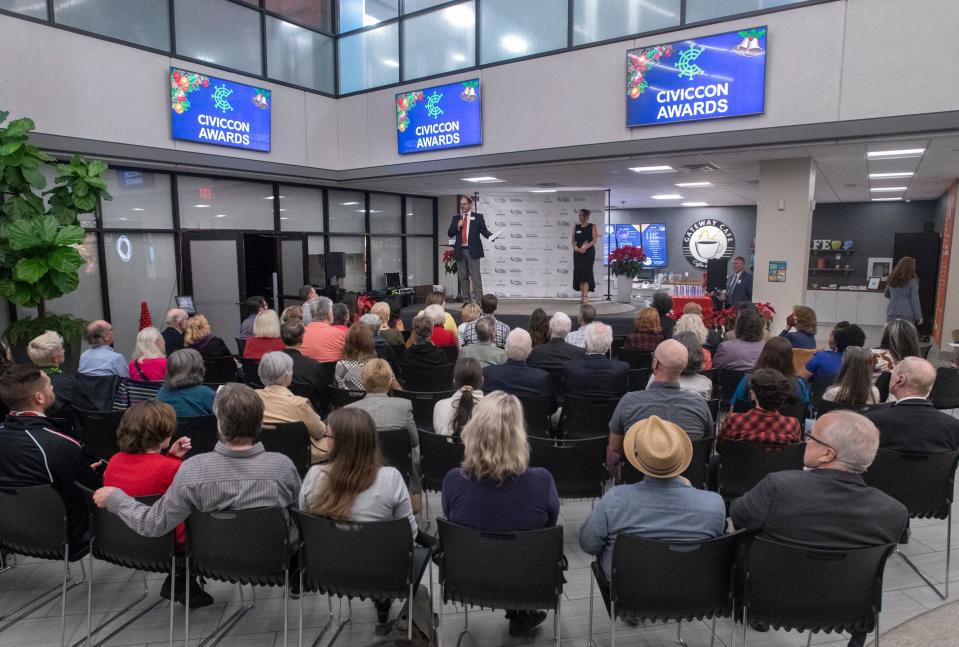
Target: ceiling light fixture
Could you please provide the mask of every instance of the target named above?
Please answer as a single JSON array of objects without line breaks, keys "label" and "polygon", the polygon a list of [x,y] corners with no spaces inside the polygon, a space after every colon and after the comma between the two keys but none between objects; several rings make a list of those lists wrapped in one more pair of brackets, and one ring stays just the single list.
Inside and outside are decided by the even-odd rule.
[{"label": "ceiling light fixture", "polygon": [[227,214],[216,214],[215,218],[222,218],[227,217]]},{"label": "ceiling light fixture", "polygon": [[474,11],[464,4],[450,7],[443,11],[443,16],[447,22],[454,26],[461,27],[473,27],[475,20]]},{"label": "ceiling light fixture", "polygon": [[917,157],[922,155],[925,152],[925,148],[916,148],[914,149],[884,150],[885,151],[868,151],[866,155],[868,159],[897,158]]},{"label": "ceiling light fixture", "polygon": [[474,183],[489,183],[502,182],[506,181],[492,176],[478,176],[476,177],[466,178],[462,178],[463,181]]},{"label": "ceiling light fixture", "polygon": [[872,192],[889,192],[906,191],[908,187],[871,187],[870,190]]},{"label": "ceiling light fixture", "polygon": [[912,177],[914,174],[914,172],[884,172],[882,173],[870,173],[868,177],[871,179],[895,178],[899,178]]},{"label": "ceiling light fixture", "polygon": [[900,197],[888,197],[884,198],[872,198],[871,201],[900,201],[904,198]]},{"label": "ceiling light fixture", "polygon": [[650,196],[653,200],[679,200],[683,199],[683,196],[676,194],[659,194]]},{"label": "ceiling light fixture", "polygon": [[700,207],[709,206],[707,202],[697,201],[692,202],[685,202],[681,203],[681,206],[686,207]]},{"label": "ceiling light fixture", "polygon": [[696,182],[676,183],[675,186],[682,188],[688,188],[705,187],[712,186],[712,182],[703,181],[701,182]]},{"label": "ceiling light fixture", "polygon": [[500,43],[504,50],[514,54],[518,54],[526,52],[528,48],[528,41],[523,37],[513,34],[507,34],[500,39]]},{"label": "ceiling light fixture", "polygon": [[354,206],[359,204],[359,202],[357,201],[351,201],[347,202],[339,203],[343,206]]},{"label": "ceiling light fixture", "polygon": [[135,207],[130,210],[136,212],[142,212],[146,210],[143,208]]},{"label": "ceiling light fixture", "polygon": [[535,190],[531,190],[530,193],[555,193],[558,191],[555,189],[539,189]]},{"label": "ceiling light fixture", "polygon": [[674,170],[671,166],[665,165],[656,165],[654,166],[636,167],[632,167],[628,170],[638,173],[649,173],[666,172],[670,172]]},{"label": "ceiling light fixture", "polygon": [[213,205],[205,204],[196,204],[195,203],[194,208],[209,208]]},{"label": "ceiling light fixture", "polygon": [[397,60],[393,59],[382,59],[383,64],[387,66],[397,68],[399,67],[399,63]]}]

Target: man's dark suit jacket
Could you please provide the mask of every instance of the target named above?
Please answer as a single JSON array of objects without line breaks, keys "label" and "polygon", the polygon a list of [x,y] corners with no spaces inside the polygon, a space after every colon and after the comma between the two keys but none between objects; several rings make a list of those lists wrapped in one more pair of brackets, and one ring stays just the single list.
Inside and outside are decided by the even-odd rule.
[{"label": "man's dark suit jacket", "polygon": [[610,360],[603,354],[594,353],[587,355],[584,359],[568,361],[564,366],[565,394],[578,397],[612,399],[621,398],[626,392],[628,384],[629,364],[618,360]]},{"label": "man's dark suit jacket", "polygon": [[484,381],[482,389],[486,394],[496,390],[503,391],[519,397],[552,394],[551,381],[549,374],[543,370],[531,367],[525,362],[508,359],[504,364],[487,366],[483,370]]},{"label": "man's dark suit jacket", "polygon": [[744,270],[740,278],[731,291],[727,291],[726,302],[726,306],[738,306],[742,303],[747,302],[752,302],[753,284],[753,274]]},{"label": "man's dark suit jacket", "polygon": [[585,359],[586,355],[585,349],[567,343],[561,338],[551,338],[548,342],[534,347],[527,360],[529,366],[547,371],[562,371],[566,362],[572,360]]},{"label": "man's dark suit jacket", "polygon": [[[474,218],[469,224],[467,248],[473,258],[476,259],[483,258],[485,254],[480,236],[481,235],[489,239],[492,234],[487,228],[483,215],[474,212],[469,215]],[[462,249],[462,234],[457,225],[462,216],[458,214],[452,217],[450,225],[448,229],[448,237],[455,239],[453,250],[458,257]]]},{"label": "man's dark suit jacket", "polygon": [[161,333],[165,343],[165,351],[167,356],[184,347],[184,334],[180,331],[171,327],[166,327]]},{"label": "man's dark suit jacket", "polygon": [[865,415],[876,425],[880,432],[880,448],[915,453],[940,453],[959,450],[959,420],[934,408],[932,402],[926,399],[909,399],[870,412]]},{"label": "man's dark suit jacket", "polygon": [[328,399],[327,388],[330,381],[327,377],[322,365],[315,360],[302,354],[298,349],[285,348],[281,351],[293,359],[293,382],[291,386],[299,396],[308,393],[314,394],[308,397],[315,408],[319,405],[325,405]]}]

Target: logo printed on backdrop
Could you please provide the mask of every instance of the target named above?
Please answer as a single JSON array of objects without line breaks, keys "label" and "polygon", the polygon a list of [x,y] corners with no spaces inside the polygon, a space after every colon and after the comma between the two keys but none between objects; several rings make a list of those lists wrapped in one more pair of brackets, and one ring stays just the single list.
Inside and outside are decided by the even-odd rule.
[{"label": "logo printed on backdrop", "polygon": [[700,269],[706,269],[708,260],[723,258],[731,258],[735,252],[735,238],[731,229],[724,222],[714,219],[703,219],[693,223],[684,234],[682,247],[684,256],[694,266]]}]

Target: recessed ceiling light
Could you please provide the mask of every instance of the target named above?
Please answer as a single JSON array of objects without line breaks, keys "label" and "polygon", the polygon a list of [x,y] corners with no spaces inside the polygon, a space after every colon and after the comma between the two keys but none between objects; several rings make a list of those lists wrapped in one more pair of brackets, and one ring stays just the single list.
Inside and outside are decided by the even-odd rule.
[{"label": "recessed ceiling light", "polygon": [[904,198],[900,197],[889,197],[885,198],[872,198],[871,201],[900,201]]},{"label": "recessed ceiling light", "polygon": [[137,207],[135,207],[130,210],[136,212],[141,212],[145,211],[145,209]]},{"label": "recessed ceiling light", "polygon": [[869,191],[876,192],[889,192],[906,191],[908,187],[871,187]]},{"label": "recessed ceiling light", "polygon": [[532,190],[529,192],[534,193],[555,193],[558,191],[555,189],[538,189],[536,190]]},{"label": "recessed ceiling light", "polygon": [[632,167],[628,170],[638,173],[647,173],[668,172],[673,171],[673,167],[666,165],[656,165],[654,166]]},{"label": "recessed ceiling light", "polygon": [[925,152],[925,148],[916,148],[914,149],[884,150],[885,151],[871,151],[867,152],[867,159],[898,158],[916,157],[920,156]]},{"label": "recessed ceiling light", "polygon": [[502,182],[506,181],[492,176],[477,176],[479,177],[466,178],[462,178],[463,181],[474,183],[487,183]]},{"label": "recessed ceiling light", "polygon": [[205,204],[196,204],[195,203],[194,208],[209,208],[213,205]]},{"label": "recessed ceiling light", "polygon": [[387,66],[392,67],[398,68],[399,67],[399,63],[397,60],[393,59],[382,59],[383,64]]},{"label": "recessed ceiling light", "polygon": [[222,218],[227,217],[227,214],[216,214],[215,218]]},{"label": "recessed ceiling light", "polygon": [[467,59],[465,55],[461,53],[457,52],[451,53],[451,57],[454,61],[459,62],[465,62]]},{"label": "recessed ceiling light", "polygon": [[681,203],[681,206],[688,207],[701,207],[708,206],[707,202],[697,201],[699,202],[685,202]]},{"label": "recessed ceiling light", "polygon": [[454,26],[462,27],[473,26],[475,21],[474,13],[471,8],[465,5],[458,5],[450,7],[443,11],[443,16],[447,22]]},{"label": "recessed ceiling light", "polygon": [[282,216],[281,215],[280,220],[288,220],[288,217]]},{"label": "recessed ceiling light", "polygon": [[686,188],[705,187],[712,186],[712,183],[705,181],[700,182],[694,182],[678,183],[674,185],[682,188]]},{"label": "recessed ceiling light", "polygon": [[352,206],[357,205],[360,203],[357,201],[351,201],[347,202],[339,203],[343,206]]},{"label": "recessed ceiling light", "polygon": [[280,207],[279,212],[284,212],[288,210],[285,208],[281,208]]},{"label": "recessed ceiling light", "polygon": [[501,46],[507,51],[511,53],[517,54],[526,52],[528,48],[528,41],[523,37],[513,34],[508,34],[501,37],[500,42]]},{"label": "recessed ceiling light", "polygon": [[653,200],[679,200],[683,199],[683,196],[676,194],[659,194],[650,196]]},{"label": "recessed ceiling light", "polygon": [[894,178],[899,178],[912,177],[914,174],[914,172],[886,172],[884,173],[870,173],[868,177],[871,179]]}]

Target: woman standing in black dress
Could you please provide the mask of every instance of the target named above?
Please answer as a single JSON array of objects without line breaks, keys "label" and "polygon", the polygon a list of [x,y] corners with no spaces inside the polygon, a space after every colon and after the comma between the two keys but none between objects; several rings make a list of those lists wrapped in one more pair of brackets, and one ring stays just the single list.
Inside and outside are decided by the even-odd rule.
[{"label": "woman standing in black dress", "polygon": [[588,293],[595,290],[595,282],[593,274],[593,268],[595,257],[595,245],[599,239],[599,234],[595,224],[589,223],[590,211],[582,208],[579,212],[579,222],[574,228],[572,242],[574,250],[573,267],[573,289],[581,292],[581,303],[588,303]]}]

